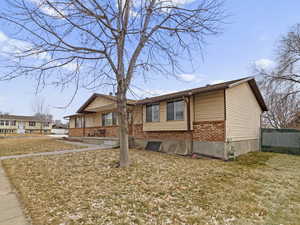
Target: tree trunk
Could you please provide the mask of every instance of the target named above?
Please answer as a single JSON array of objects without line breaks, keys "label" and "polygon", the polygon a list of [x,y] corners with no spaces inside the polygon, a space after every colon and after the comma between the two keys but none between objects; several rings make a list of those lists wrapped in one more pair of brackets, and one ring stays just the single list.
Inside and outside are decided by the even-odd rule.
[{"label": "tree trunk", "polygon": [[120,150],[120,167],[128,167],[129,165],[129,151],[128,132],[128,123],[126,95],[126,90],[125,92],[124,88],[120,87],[119,89],[118,87],[117,100],[118,98],[117,104],[118,108],[119,130]]}]

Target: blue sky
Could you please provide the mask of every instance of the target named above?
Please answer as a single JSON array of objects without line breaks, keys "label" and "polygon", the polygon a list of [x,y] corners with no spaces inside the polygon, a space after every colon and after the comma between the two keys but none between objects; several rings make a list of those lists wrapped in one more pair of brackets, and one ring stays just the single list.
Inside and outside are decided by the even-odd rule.
[{"label": "blue sky", "polygon": [[[280,37],[286,33],[290,27],[300,22],[300,0],[255,0],[226,0],[225,5],[230,15],[224,27],[224,32],[220,35],[208,39],[208,44],[205,46],[202,60],[201,53],[194,53],[194,68],[190,69],[188,65],[182,65],[185,69],[185,74],[179,74],[182,79],[159,77],[153,77],[145,83],[140,79],[135,83],[139,88],[151,93],[163,93],[201,86],[210,83],[221,81],[229,80],[251,75],[251,66],[255,63],[261,66],[268,67],[272,66],[275,56],[275,47]],[[20,78],[15,80],[7,82],[0,82],[0,111],[8,112],[12,114],[25,115],[29,115],[33,114],[31,105],[37,97],[35,94],[35,83],[29,79]],[[39,95],[46,99],[46,103],[49,105],[50,111],[56,119],[61,119],[63,116],[74,113],[93,92],[81,88],[74,100],[68,108],[62,109],[58,109],[57,107],[65,106],[71,99],[73,92],[73,88],[67,88],[62,91],[52,87],[44,89]],[[6,29],[0,26],[0,54],[6,42],[3,42],[3,34],[6,41],[10,38]],[[96,92],[107,94],[108,90],[100,89]]]}]

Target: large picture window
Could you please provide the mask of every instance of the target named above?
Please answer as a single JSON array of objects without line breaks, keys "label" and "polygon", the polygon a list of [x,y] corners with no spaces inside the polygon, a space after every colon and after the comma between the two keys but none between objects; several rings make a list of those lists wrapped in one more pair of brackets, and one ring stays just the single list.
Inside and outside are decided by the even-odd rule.
[{"label": "large picture window", "polygon": [[108,126],[117,125],[117,113],[115,112],[112,112],[108,113],[102,114],[102,125],[104,126]]},{"label": "large picture window", "polygon": [[159,122],[160,118],[159,116],[160,112],[160,109],[159,104],[150,104],[152,105],[147,105],[146,108],[146,122]]},{"label": "large picture window", "polygon": [[184,120],[184,113],[185,105],[184,100],[178,100],[174,101],[169,101],[167,104],[167,119],[168,121],[177,120]]}]

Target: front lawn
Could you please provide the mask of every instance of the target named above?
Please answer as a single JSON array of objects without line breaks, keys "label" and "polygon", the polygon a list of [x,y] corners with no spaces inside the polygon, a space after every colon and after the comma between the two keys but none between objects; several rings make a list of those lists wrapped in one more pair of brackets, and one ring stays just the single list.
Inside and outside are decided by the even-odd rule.
[{"label": "front lawn", "polygon": [[230,162],[208,159],[195,159],[160,153],[137,150],[130,150],[130,156],[133,163],[131,167],[127,169],[115,168],[118,157],[118,150],[100,150],[93,152],[86,152],[52,156],[4,160],[3,165],[11,181],[19,193],[27,214],[31,217],[34,225],[72,225],[83,224],[87,225],[112,224],[192,224],[249,225],[257,224],[269,225],[273,224],[294,225],[299,224],[300,218],[300,157],[270,153],[253,153],[240,157],[238,161]]},{"label": "front lawn", "polygon": [[81,146],[69,144],[52,138],[46,137],[40,137],[30,138],[26,137],[28,138],[7,138],[1,139],[0,137],[0,157],[3,156],[16,155],[33,153],[42,152],[47,152],[61,150],[65,150],[82,148]]}]

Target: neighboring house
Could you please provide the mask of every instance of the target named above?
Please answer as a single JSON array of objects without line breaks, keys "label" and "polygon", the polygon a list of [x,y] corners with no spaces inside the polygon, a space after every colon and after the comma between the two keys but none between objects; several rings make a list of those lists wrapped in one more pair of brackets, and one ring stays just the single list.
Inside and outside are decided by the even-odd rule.
[{"label": "neighboring house", "polygon": [[51,129],[52,125],[51,122],[45,122],[34,116],[27,116],[7,115],[0,115],[0,133],[18,133],[22,134],[27,133],[37,133],[50,134]]},{"label": "neighboring house", "polygon": [[[144,99],[136,101],[128,100],[129,121],[129,134],[135,147],[148,148],[152,148],[160,151],[185,155],[195,153],[226,159],[233,153],[237,155],[252,151],[258,151],[259,147],[261,115],[267,108],[260,92],[254,78],[250,77],[183,91]],[[114,137],[118,137],[117,105],[115,96],[99,94],[93,94],[80,108],[75,115],[68,116],[69,120],[69,136],[93,136]]]},{"label": "neighboring house", "polygon": [[68,126],[64,124],[55,124],[52,126],[51,133],[51,134],[62,135],[67,135],[68,133]]}]

